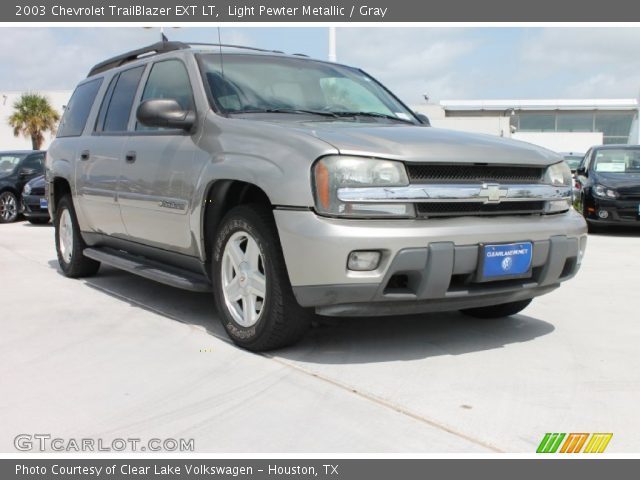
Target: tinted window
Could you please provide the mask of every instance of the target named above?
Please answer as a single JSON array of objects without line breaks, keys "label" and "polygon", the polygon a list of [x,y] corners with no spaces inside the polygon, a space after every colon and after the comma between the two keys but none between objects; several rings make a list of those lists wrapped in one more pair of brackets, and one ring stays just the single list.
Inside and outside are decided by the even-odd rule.
[{"label": "tinted window", "polygon": [[558,114],[557,121],[557,131],[568,132],[589,132],[593,131],[593,124],[594,118],[592,113],[578,113],[574,114]]},{"label": "tinted window", "polygon": [[12,172],[19,163],[25,156],[20,154],[9,153],[7,154],[0,154],[0,174],[7,174]]},{"label": "tinted window", "polygon": [[555,131],[555,115],[551,114],[528,114],[524,113],[519,115],[519,129],[522,131]]},{"label": "tinted window", "polygon": [[[183,63],[177,60],[168,60],[166,61],[158,62],[153,65],[143,92],[142,101],[153,99],[173,99],[177,101],[184,110],[194,110],[194,104],[191,86],[187,71]],[[136,129],[140,130],[155,129],[137,123]]]},{"label": "tinted window", "polygon": [[57,136],[61,137],[78,136],[82,133],[95,98],[102,82],[102,78],[100,78],[80,85],[76,88],[66,108],[59,127]]},{"label": "tinted window", "polygon": [[131,109],[140,79],[144,70],[144,65],[121,72],[116,78],[112,79],[100,109],[96,131],[115,132],[126,131]]},{"label": "tinted window", "polygon": [[21,168],[26,168],[33,169],[39,172],[44,172],[44,155],[40,154],[38,155],[34,155],[29,157],[22,163]]}]

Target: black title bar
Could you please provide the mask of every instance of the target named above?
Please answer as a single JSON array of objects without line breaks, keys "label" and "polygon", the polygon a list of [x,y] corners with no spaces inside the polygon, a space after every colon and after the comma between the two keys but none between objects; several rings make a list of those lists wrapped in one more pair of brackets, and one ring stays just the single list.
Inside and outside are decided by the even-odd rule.
[{"label": "black title bar", "polygon": [[204,22],[226,23],[247,22],[325,22],[330,23],[397,22],[640,22],[640,3],[627,0],[610,0],[606,2],[590,0],[574,1],[562,0],[451,0],[443,2],[407,0],[256,0],[146,0],[15,0],[0,2],[0,21],[5,22]]}]

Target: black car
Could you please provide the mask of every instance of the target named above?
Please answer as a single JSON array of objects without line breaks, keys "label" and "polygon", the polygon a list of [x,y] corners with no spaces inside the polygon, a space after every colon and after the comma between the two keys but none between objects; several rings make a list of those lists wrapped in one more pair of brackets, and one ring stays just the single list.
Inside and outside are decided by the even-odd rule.
[{"label": "black car", "polygon": [[27,182],[22,193],[22,213],[31,224],[41,224],[48,223],[50,219],[48,208],[48,201],[45,195],[45,176],[41,175]]},{"label": "black car", "polygon": [[585,216],[591,231],[599,225],[611,225],[640,226],[640,145],[606,145],[591,148],[576,171],[576,183],[579,189],[576,199],[576,208]]},{"label": "black car", "polygon": [[0,223],[7,223],[15,221],[18,217],[21,199],[21,194],[26,183],[33,178],[44,174],[44,167],[45,151],[8,151],[6,152],[0,152]]}]

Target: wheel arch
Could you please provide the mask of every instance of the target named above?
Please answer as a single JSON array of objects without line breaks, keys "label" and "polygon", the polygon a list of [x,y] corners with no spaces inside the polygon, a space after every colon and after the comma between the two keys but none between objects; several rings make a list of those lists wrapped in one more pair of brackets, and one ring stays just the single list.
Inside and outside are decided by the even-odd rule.
[{"label": "wheel arch", "polygon": [[53,215],[55,215],[59,201],[66,195],[71,195],[72,193],[70,183],[65,177],[56,176],[50,184],[52,189],[50,196],[52,201],[51,202],[50,210]]},{"label": "wheel arch", "polygon": [[251,203],[256,203],[264,205],[271,209],[273,208],[273,203],[265,191],[256,184],[244,181],[227,179],[213,181],[207,185],[204,196],[201,223],[201,242],[204,256],[207,267],[211,264],[211,253],[217,230],[226,213],[236,206]]}]

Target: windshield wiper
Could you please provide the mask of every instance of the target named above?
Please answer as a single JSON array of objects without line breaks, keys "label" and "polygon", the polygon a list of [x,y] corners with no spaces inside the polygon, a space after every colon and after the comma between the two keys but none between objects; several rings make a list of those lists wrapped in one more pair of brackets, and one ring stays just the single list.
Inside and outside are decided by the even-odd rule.
[{"label": "windshield wiper", "polygon": [[352,117],[363,116],[369,117],[382,118],[416,125],[415,122],[411,120],[402,118],[392,115],[385,114],[377,112],[355,111],[333,111],[332,113],[337,116],[344,117],[354,116]]},{"label": "windshield wiper", "polygon": [[239,110],[228,113],[279,113],[302,114],[309,114],[322,116],[329,117],[337,118],[340,116],[332,112],[314,110],[287,108],[264,108],[266,109],[261,109]]}]

